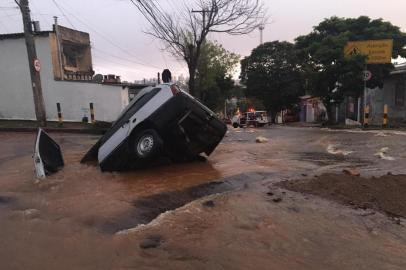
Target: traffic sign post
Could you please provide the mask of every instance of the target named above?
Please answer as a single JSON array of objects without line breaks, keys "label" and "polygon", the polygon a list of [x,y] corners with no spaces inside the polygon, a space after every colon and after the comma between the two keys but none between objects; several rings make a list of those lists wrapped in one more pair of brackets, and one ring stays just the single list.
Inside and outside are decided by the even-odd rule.
[{"label": "traffic sign post", "polygon": [[367,64],[382,64],[391,63],[393,48],[393,39],[386,39],[384,40],[374,40],[356,41],[352,41],[348,42],[344,49],[344,53],[347,57],[358,54],[367,56],[367,61],[366,59]]},{"label": "traffic sign post", "polygon": [[39,59],[35,59],[34,62],[34,67],[37,72],[40,72],[41,68],[41,65]]},{"label": "traffic sign post", "polygon": [[367,81],[371,79],[372,78],[372,74],[368,69],[367,71],[367,66],[366,64],[365,69],[363,72],[364,90],[364,126],[367,127],[368,123],[368,119],[369,109],[367,105]]},{"label": "traffic sign post", "polygon": [[364,91],[363,105],[364,111],[364,126],[368,126],[369,107],[367,104],[367,81],[371,80],[372,76],[371,72],[367,70],[367,64],[387,64],[391,63],[392,59],[393,49],[393,39],[383,39],[381,40],[375,40],[353,41],[348,42],[344,49],[344,53],[345,57],[350,57],[356,55],[362,55],[366,56],[366,61],[365,70],[363,71]]},{"label": "traffic sign post", "polygon": [[363,73],[363,79],[365,82],[370,80],[372,77],[372,73],[368,70],[364,70]]}]

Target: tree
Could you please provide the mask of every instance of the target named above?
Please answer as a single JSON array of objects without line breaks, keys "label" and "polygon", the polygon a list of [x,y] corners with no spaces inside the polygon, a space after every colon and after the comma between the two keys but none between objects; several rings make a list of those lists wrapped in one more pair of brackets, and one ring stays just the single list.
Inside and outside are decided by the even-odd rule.
[{"label": "tree", "polygon": [[202,47],[202,53],[198,64],[196,78],[196,86],[195,95],[205,104],[212,109],[216,109],[224,104],[224,100],[228,97],[230,92],[234,86],[234,82],[232,79],[232,74],[238,64],[240,57],[236,54],[229,52],[216,42],[206,41]]},{"label": "tree", "polygon": [[275,41],[263,44],[253,50],[250,56],[246,57],[241,62],[241,82],[247,86],[246,93],[247,97],[262,100],[267,110],[271,111],[273,115],[283,108],[289,108],[298,101],[298,96],[302,95],[302,89],[301,76],[295,49],[293,43]]},{"label": "tree", "polygon": [[161,40],[169,51],[174,55],[184,60],[188,66],[189,74],[189,91],[193,96],[195,93],[195,86],[196,72],[201,54],[202,48],[209,33],[225,33],[233,35],[240,35],[250,33],[264,23],[265,13],[264,8],[260,0],[195,0],[192,7],[186,7],[182,10],[170,13],[162,10],[156,3],[157,0],[130,0],[139,10],[142,14],[149,22],[151,26],[151,30],[147,33]]},{"label": "tree", "polygon": [[[361,55],[356,55],[349,57],[344,57],[344,48],[348,41],[387,39],[394,39],[393,58],[402,57],[406,57],[406,52],[403,48],[406,44],[406,34],[400,31],[399,27],[393,25],[389,22],[386,22],[381,19],[373,20],[364,16],[357,18],[349,18],[349,19],[334,17],[326,19],[317,26],[314,29],[310,34],[296,38],[296,48],[299,52],[302,64],[301,68],[307,79],[306,90],[320,97],[327,109],[327,111],[330,121],[332,118],[332,104],[341,102],[345,96],[350,95],[357,98],[361,95],[363,87],[362,74],[366,64],[366,57]],[[379,65],[368,65],[368,69],[372,71],[373,75],[372,80],[368,81],[367,86],[371,88],[383,86],[383,82],[393,68],[393,64],[381,64]]]}]

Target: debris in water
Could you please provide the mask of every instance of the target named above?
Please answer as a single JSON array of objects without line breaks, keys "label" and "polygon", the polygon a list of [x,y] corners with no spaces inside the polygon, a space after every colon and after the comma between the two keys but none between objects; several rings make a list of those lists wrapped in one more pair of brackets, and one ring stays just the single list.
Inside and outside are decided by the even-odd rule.
[{"label": "debris in water", "polygon": [[163,242],[162,237],[161,235],[149,235],[139,244],[140,248],[145,249],[155,248],[159,247],[162,243]]},{"label": "debris in water", "polygon": [[267,192],[268,197],[269,196],[273,196],[275,194],[272,192]]},{"label": "debris in water", "polygon": [[37,209],[27,209],[23,211],[22,210],[22,215],[23,213],[24,217],[29,218],[37,218],[39,215],[40,211]]},{"label": "debris in water", "polygon": [[359,177],[360,176],[360,172],[354,169],[344,169],[343,172],[344,173],[351,176],[355,176]]},{"label": "debris in water", "polygon": [[276,203],[278,203],[282,201],[282,198],[280,197],[276,197],[278,198],[274,198],[272,201]]},{"label": "debris in water", "polygon": [[380,137],[387,137],[388,135],[389,134],[382,132],[377,133],[375,136]]},{"label": "debris in water", "polygon": [[214,201],[210,200],[203,202],[202,205],[209,208],[213,208],[215,205]]},{"label": "debris in water", "polygon": [[347,151],[338,149],[336,146],[329,144],[327,148],[327,152],[331,154],[337,155],[341,155],[346,156],[354,152],[352,151]]},{"label": "debris in water", "polygon": [[384,160],[392,161],[396,160],[394,159],[396,158],[389,156],[386,155],[389,150],[389,147],[384,147],[382,148],[376,153],[374,155],[379,157],[380,158]]},{"label": "debris in water", "polygon": [[265,143],[269,141],[268,139],[262,136],[260,136],[256,138],[256,143]]}]

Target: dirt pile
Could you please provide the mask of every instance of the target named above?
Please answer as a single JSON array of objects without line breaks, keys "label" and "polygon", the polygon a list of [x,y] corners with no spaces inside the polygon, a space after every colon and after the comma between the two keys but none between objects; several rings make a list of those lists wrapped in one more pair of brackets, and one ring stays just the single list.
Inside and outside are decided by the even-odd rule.
[{"label": "dirt pile", "polygon": [[406,175],[388,175],[377,178],[374,177],[370,178],[357,177],[343,174],[325,174],[314,178],[295,181],[286,181],[278,183],[278,186],[289,190],[317,195],[321,197],[337,201],[341,203],[348,204],[358,208],[368,209],[373,209],[384,212],[391,216],[397,216],[406,217]]}]

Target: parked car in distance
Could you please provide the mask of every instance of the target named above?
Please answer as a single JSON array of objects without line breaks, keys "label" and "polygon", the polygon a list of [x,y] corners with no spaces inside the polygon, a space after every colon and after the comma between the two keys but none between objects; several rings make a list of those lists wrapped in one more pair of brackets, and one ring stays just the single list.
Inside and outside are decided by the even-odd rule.
[{"label": "parked car in distance", "polygon": [[270,124],[270,122],[268,119],[267,112],[265,111],[249,111],[251,112],[246,112],[240,115],[235,115],[232,119],[232,125],[234,128],[241,127],[253,126],[256,127],[262,127],[268,124]]},{"label": "parked car in distance", "polygon": [[160,156],[164,156],[176,161],[182,161],[192,159],[202,153],[209,155],[213,152],[225,135],[227,127],[213,112],[189,94],[179,88],[175,83],[165,83],[152,87],[148,87],[141,90],[124,110],[108,131],[88,152],[82,160],[82,162],[97,160],[102,171],[115,171],[133,167],[137,168],[146,166],[154,159]]}]

